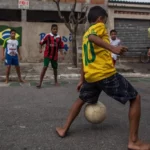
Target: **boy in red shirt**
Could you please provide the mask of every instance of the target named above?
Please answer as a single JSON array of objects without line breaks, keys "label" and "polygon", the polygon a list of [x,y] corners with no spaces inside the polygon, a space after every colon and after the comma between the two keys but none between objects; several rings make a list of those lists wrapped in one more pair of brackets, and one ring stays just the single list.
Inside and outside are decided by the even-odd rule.
[{"label": "boy in red shirt", "polygon": [[38,86],[37,84],[37,88],[41,88],[42,82],[48,67],[50,62],[54,72],[54,75],[55,85],[58,85],[57,77],[57,73],[58,61],[57,63],[58,57],[58,50],[60,50],[60,52],[62,59],[64,59],[63,52],[64,45],[62,41],[60,36],[57,34],[58,30],[58,26],[55,24],[54,23],[51,27],[51,33],[48,34],[41,40],[40,45],[40,51],[38,52],[42,53],[42,47],[45,43],[46,45],[44,53],[44,66],[42,70],[40,78],[40,82]]}]

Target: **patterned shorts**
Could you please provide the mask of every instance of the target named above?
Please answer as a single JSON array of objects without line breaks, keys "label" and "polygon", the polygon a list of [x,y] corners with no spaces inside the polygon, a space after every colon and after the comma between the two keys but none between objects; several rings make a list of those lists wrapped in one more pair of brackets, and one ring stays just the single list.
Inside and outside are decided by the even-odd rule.
[{"label": "patterned shorts", "polygon": [[103,91],[109,96],[123,104],[124,104],[128,101],[133,100],[137,97],[138,93],[134,88],[124,77],[117,73],[116,74],[110,77],[100,81],[92,83],[88,83],[85,81],[82,86],[80,92],[79,98],[85,102],[88,103],[96,103],[98,100],[100,93]]}]

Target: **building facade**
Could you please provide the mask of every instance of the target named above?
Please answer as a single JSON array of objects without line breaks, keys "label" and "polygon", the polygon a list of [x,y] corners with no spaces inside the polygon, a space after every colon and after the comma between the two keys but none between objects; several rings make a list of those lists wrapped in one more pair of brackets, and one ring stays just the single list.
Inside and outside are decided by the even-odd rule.
[{"label": "building facade", "polygon": [[[18,1],[20,0],[0,0],[0,27],[7,26],[8,28],[11,27],[22,27],[22,44],[21,51],[23,59],[23,62],[39,62],[42,60],[43,56],[38,52],[39,50],[39,42],[43,37],[45,34],[50,32],[52,23],[57,23],[59,27],[59,33],[62,37],[65,44],[65,49],[66,53],[70,53],[68,52],[71,51],[70,44],[71,40],[71,36],[69,31],[66,27],[61,19],[59,18],[57,8],[55,3],[51,0],[29,0],[29,9],[19,9],[18,6]],[[60,0],[60,8],[62,12],[63,15],[67,18],[68,18],[70,12],[71,6],[74,1],[75,0]],[[102,5],[103,7],[107,7],[106,2],[106,0],[93,0],[89,1],[85,0],[78,0],[77,6],[76,8],[76,12],[80,12],[81,7],[81,3],[85,3],[89,2],[88,4],[90,7],[94,5]],[[0,30],[0,40],[4,40],[5,30]],[[82,24],[79,30],[81,30],[77,33],[81,34],[84,30]]]},{"label": "building facade", "polygon": [[[128,58],[127,60],[134,61],[140,61],[140,56],[141,52],[146,51],[148,46],[149,48],[150,46],[150,40],[148,36],[148,28],[150,28],[150,1],[148,0],[109,0],[108,2],[109,26],[109,30],[114,29],[115,29],[118,31],[118,35],[120,39],[121,39],[123,44],[129,48],[129,51],[127,56]],[[126,59],[127,58],[123,57],[121,58],[126,60]]]}]

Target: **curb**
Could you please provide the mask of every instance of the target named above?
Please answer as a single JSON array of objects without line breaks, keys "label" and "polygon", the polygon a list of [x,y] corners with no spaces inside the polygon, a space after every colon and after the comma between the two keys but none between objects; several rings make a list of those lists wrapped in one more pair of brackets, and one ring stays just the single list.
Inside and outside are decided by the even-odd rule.
[{"label": "curb", "polygon": [[[125,77],[130,78],[150,78],[150,74],[135,73],[119,73]],[[65,80],[69,79],[76,80],[80,78],[80,74],[60,74],[59,76],[58,74],[58,79],[67,79]],[[40,79],[40,75],[22,75],[22,77],[26,80],[38,80]],[[44,80],[49,80],[54,79],[53,76],[45,76]],[[19,78],[15,75],[11,75],[10,78],[12,79],[16,79]],[[5,76],[0,76],[0,79],[3,80],[5,79]]]}]

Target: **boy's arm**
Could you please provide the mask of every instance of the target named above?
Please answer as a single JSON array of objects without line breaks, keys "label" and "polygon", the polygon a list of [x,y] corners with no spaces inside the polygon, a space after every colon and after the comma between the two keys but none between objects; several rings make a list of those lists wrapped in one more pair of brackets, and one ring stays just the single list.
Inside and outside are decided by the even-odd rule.
[{"label": "boy's arm", "polygon": [[61,49],[59,50],[61,55],[63,55],[63,49]]},{"label": "boy's arm", "polygon": [[120,39],[119,46],[123,45],[121,40]]},{"label": "boy's arm", "polygon": [[6,48],[2,47],[2,60],[6,59],[5,58],[5,49]]},{"label": "boy's arm", "polygon": [[80,91],[82,85],[84,81],[84,74],[83,63],[82,61],[81,69],[81,73],[80,80],[77,86],[77,91]]},{"label": "boy's arm", "polygon": [[42,53],[42,49],[43,45],[39,44],[39,52]]},{"label": "boy's arm", "polygon": [[42,50],[44,43],[45,45],[48,39],[48,35],[47,35],[40,41],[39,46],[39,52],[42,53]]},{"label": "boy's arm", "polygon": [[82,81],[83,83],[84,79],[84,73],[85,75],[83,67],[83,61],[81,67],[81,72],[80,81]]},{"label": "boy's arm", "polygon": [[59,49],[62,59],[64,59],[63,51],[64,47],[64,43],[62,41],[60,37],[59,48]]},{"label": "boy's arm", "polygon": [[125,47],[121,46],[115,47],[102,40],[101,38],[95,35],[89,35],[88,39],[89,37],[89,41],[93,42],[95,44],[100,47],[102,47],[116,54],[121,54],[127,51],[128,49]]},{"label": "boy's arm", "polygon": [[17,50],[20,61],[22,59],[20,51],[20,44],[18,40],[17,41]]},{"label": "boy's arm", "polygon": [[5,49],[7,46],[7,40],[5,40],[2,46],[2,60],[6,59],[5,58]]},{"label": "boy's arm", "polygon": [[64,60],[63,49],[61,49],[59,50],[61,55],[61,59]]},{"label": "boy's arm", "polygon": [[21,56],[20,51],[20,47],[18,47],[18,55]]},{"label": "boy's arm", "polygon": [[61,56],[62,55],[63,55],[64,43],[63,43],[61,38],[60,37],[59,47]]},{"label": "boy's arm", "polygon": [[22,60],[22,57],[20,51],[20,47],[18,45],[18,55],[20,60]]}]

